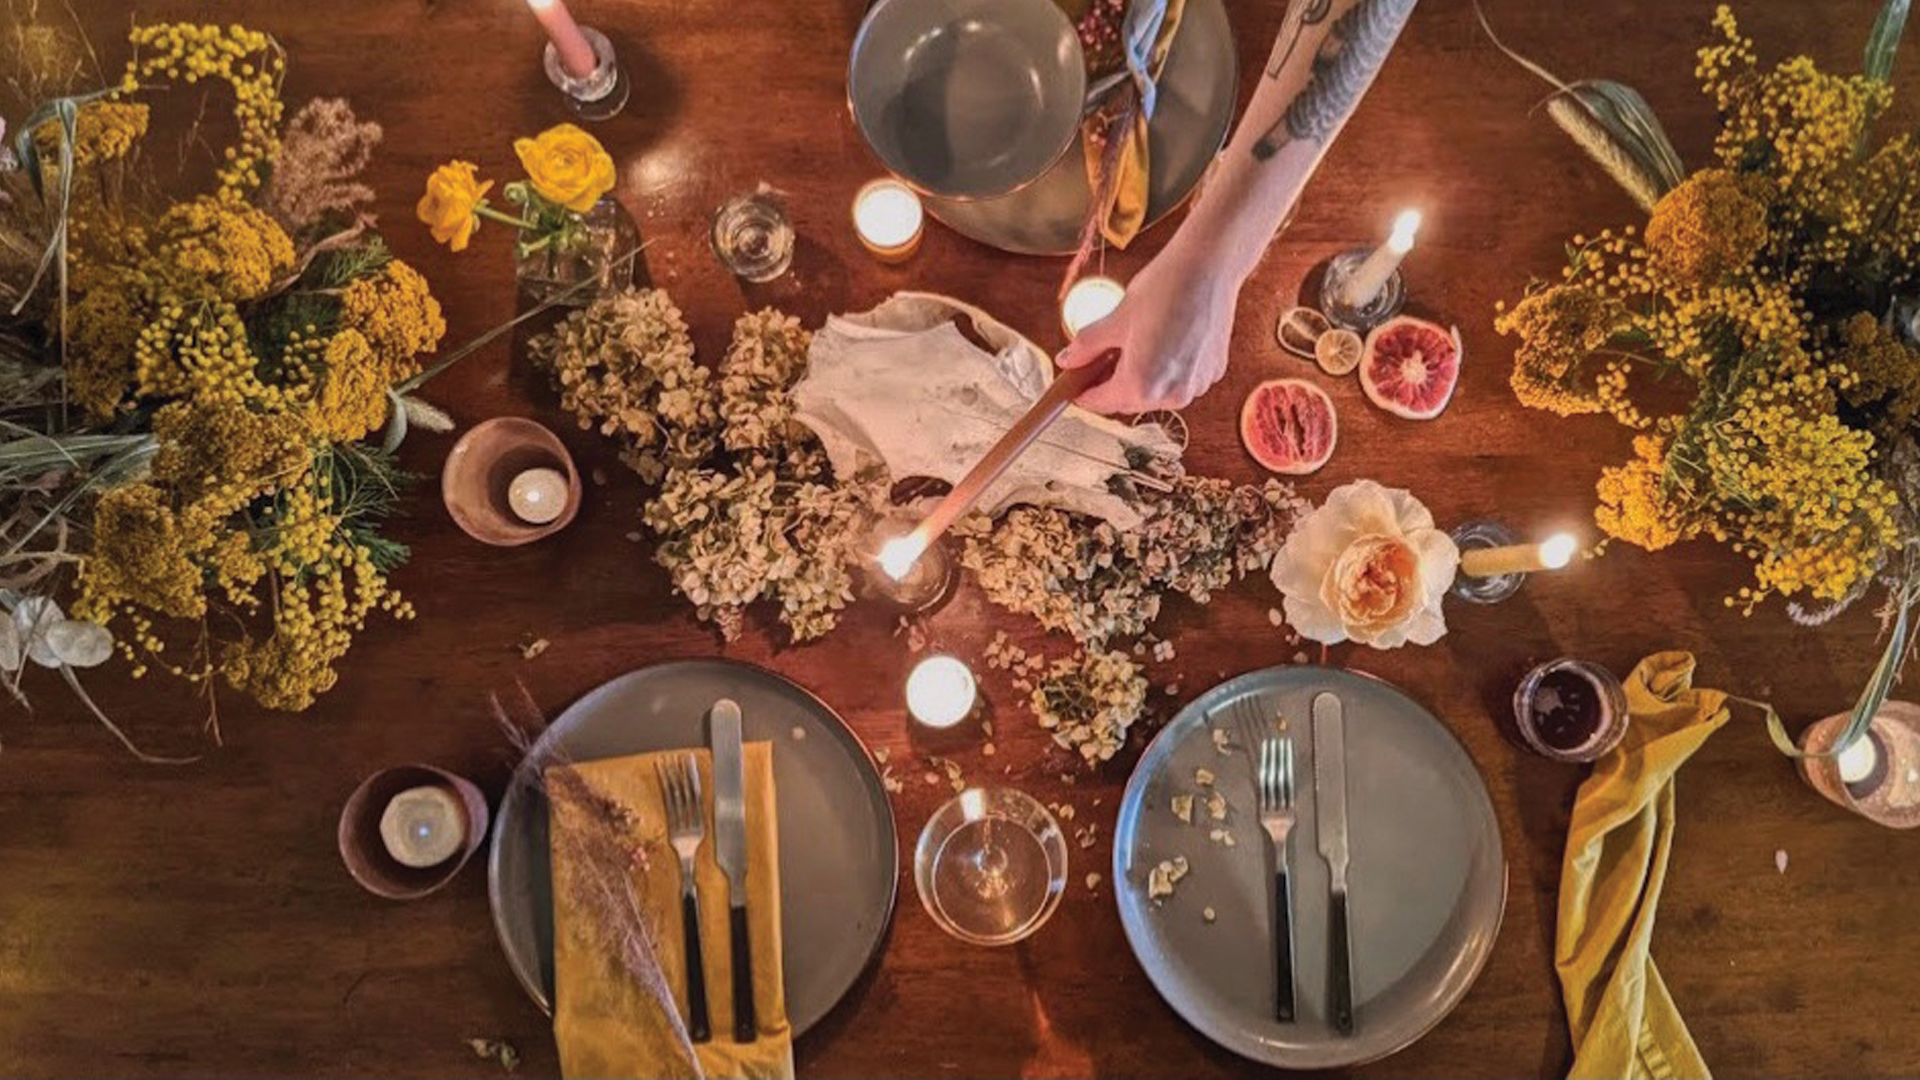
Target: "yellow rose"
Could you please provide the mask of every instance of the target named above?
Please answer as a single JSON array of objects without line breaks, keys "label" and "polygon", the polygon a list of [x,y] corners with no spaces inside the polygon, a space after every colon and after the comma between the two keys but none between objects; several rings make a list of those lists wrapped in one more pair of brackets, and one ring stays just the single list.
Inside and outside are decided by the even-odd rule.
[{"label": "yellow rose", "polygon": [[428,178],[425,192],[416,207],[417,218],[428,226],[436,242],[447,243],[454,252],[463,251],[478,223],[476,213],[493,181],[477,182],[475,165],[461,161],[453,161],[439,167]]},{"label": "yellow rose", "polygon": [[527,171],[533,187],[544,198],[578,212],[585,212],[615,185],[614,162],[594,137],[571,124],[561,124],[549,129],[533,139],[517,139],[513,148]]}]

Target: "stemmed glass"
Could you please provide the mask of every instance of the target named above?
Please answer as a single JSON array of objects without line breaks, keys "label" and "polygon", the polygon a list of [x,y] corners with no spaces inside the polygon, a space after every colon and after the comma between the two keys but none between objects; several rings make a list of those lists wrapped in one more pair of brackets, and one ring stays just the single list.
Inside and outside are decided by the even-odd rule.
[{"label": "stemmed glass", "polygon": [[1048,809],[1023,792],[1007,788],[973,788],[964,791],[936,810],[919,837],[915,853],[915,880],[922,902],[938,926],[955,937],[973,944],[993,946],[1010,944],[1028,937],[1043,925],[1058,905],[1066,883],[1067,844],[1058,821]]}]

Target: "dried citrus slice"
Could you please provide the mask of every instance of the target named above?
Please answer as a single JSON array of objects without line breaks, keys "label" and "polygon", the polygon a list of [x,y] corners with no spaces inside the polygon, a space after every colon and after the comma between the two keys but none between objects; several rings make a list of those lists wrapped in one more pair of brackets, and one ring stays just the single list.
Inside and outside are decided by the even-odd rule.
[{"label": "dried citrus slice", "polygon": [[1321,335],[1315,344],[1314,357],[1321,369],[1330,375],[1343,376],[1352,372],[1359,366],[1365,351],[1365,342],[1356,332],[1342,328],[1335,328]]},{"label": "dried citrus slice", "polygon": [[1329,321],[1322,313],[1312,308],[1297,305],[1285,312],[1276,324],[1276,338],[1282,347],[1298,356],[1308,359],[1315,359],[1315,346],[1320,337],[1332,329]]}]

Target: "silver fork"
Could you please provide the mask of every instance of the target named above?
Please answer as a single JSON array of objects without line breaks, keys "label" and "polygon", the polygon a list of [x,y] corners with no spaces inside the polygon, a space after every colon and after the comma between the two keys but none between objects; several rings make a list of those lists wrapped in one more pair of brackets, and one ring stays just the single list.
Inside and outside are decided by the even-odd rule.
[{"label": "silver fork", "polygon": [[1246,750],[1252,763],[1259,820],[1270,841],[1273,866],[1273,936],[1275,960],[1275,1020],[1283,1023],[1295,1021],[1292,903],[1289,867],[1289,840],[1295,821],[1294,753],[1291,739],[1278,733],[1251,698],[1241,698],[1236,704]]},{"label": "silver fork", "polygon": [[656,760],[656,772],[668,821],[670,845],[679,858],[682,893],[681,897],[684,951],[686,956],[688,1012],[687,1023],[689,1039],[696,1043],[708,1041],[711,1036],[700,928],[700,911],[693,860],[705,836],[704,807],[697,764],[692,753]]}]

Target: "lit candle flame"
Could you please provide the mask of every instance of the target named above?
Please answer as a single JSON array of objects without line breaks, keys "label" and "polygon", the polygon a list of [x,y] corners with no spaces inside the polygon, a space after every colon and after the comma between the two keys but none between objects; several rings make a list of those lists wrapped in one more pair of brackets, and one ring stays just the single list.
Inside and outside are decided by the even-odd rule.
[{"label": "lit candle flame", "polygon": [[928,546],[917,530],[910,534],[888,540],[880,549],[877,560],[883,571],[896,581],[904,579]]},{"label": "lit candle flame", "polygon": [[1387,245],[1398,254],[1405,254],[1413,247],[1415,236],[1422,223],[1422,213],[1416,209],[1408,209],[1402,211],[1395,219]]},{"label": "lit candle flame", "polygon": [[1562,568],[1568,565],[1577,551],[1578,539],[1570,533],[1561,533],[1550,537],[1539,545],[1539,557],[1544,569],[1554,570]]}]

